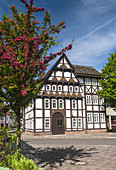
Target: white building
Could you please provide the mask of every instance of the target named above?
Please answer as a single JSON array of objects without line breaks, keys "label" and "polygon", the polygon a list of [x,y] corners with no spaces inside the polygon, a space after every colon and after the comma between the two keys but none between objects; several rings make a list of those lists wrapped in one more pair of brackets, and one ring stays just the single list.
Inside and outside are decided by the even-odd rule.
[{"label": "white building", "polygon": [[82,133],[95,132],[97,133],[106,131],[106,111],[104,103],[104,99],[99,99],[99,95],[96,94],[97,90],[101,88],[99,85],[100,73],[92,67],[84,66],[72,65],[65,54],[63,54],[54,65],[48,72],[45,77],[42,85],[36,97],[37,98],[32,99],[29,103],[25,108],[24,120],[25,132],[31,132],[35,134],[53,134],[76,133]]}]

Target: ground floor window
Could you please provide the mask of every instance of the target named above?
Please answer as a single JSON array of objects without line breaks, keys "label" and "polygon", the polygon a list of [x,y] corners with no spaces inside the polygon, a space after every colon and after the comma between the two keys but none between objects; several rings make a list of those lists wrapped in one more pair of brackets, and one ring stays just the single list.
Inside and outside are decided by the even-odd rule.
[{"label": "ground floor window", "polygon": [[78,118],[78,128],[82,128],[82,119],[80,118]]},{"label": "ground floor window", "polygon": [[50,127],[50,118],[45,118],[45,129],[49,129]]},{"label": "ground floor window", "polygon": [[72,126],[73,128],[77,128],[77,120],[78,119],[74,118],[72,120]]}]

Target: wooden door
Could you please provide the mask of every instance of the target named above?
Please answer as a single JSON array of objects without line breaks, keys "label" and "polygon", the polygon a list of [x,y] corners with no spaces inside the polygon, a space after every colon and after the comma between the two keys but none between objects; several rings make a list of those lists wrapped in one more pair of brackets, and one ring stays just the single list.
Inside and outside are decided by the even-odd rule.
[{"label": "wooden door", "polygon": [[52,134],[64,134],[64,117],[62,113],[56,112],[58,113],[55,113],[52,117]]}]

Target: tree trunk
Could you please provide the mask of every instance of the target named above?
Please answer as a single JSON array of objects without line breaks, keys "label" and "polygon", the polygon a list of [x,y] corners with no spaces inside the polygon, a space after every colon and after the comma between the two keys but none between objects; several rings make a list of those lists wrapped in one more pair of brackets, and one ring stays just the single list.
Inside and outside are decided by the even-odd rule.
[{"label": "tree trunk", "polygon": [[17,141],[16,142],[17,146],[17,150],[21,149],[21,131],[20,127],[21,129],[20,116],[20,108],[19,106],[15,112],[16,114],[16,127],[17,131],[16,129]]}]

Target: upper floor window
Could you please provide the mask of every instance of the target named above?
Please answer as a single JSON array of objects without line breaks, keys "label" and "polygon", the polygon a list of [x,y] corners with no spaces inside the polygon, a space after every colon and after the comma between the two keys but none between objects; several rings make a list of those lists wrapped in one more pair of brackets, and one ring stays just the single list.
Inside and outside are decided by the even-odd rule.
[{"label": "upper floor window", "polygon": [[102,105],[104,104],[104,98],[100,99],[99,100],[99,104]]},{"label": "upper floor window", "polygon": [[100,113],[100,120],[101,122],[105,122],[105,113]]},{"label": "upper floor window", "polygon": [[52,107],[53,109],[57,109],[57,100],[56,99],[52,99]]},{"label": "upper floor window", "polygon": [[90,78],[85,78],[85,83],[86,85],[90,85],[91,83],[91,82]]},{"label": "upper floor window", "polygon": [[49,109],[50,107],[50,100],[49,99],[45,99],[45,109]]},{"label": "upper floor window", "polygon": [[76,109],[77,107],[76,100],[72,100],[72,109]]},{"label": "upper floor window", "polygon": [[87,104],[91,104],[92,103],[91,96],[92,95],[87,95],[86,98],[86,102]]},{"label": "upper floor window", "polygon": [[52,85],[52,91],[56,91],[56,85]]},{"label": "upper floor window", "polygon": [[64,103],[63,99],[59,99],[59,109],[63,109],[64,107]]},{"label": "upper floor window", "polygon": [[69,86],[69,92],[73,92],[73,86]]},{"label": "upper floor window", "polygon": [[94,113],[94,122],[99,122],[99,113]]},{"label": "upper floor window", "polygon": [[88,123],[94,122],[93,121],[93,114],[91,113],[87,113],[87,119]]},{"label": "upper floor window", "polygon": [[46,90],[49,91],[50,91],[50,85],[46,85]]},{"label": "upper floor window", "polygon": [[77,118],[72,118],[72,126],[73,128],[77,128]]},{"label": "upper floor window", "polygon": [[97,79],[94,79],[93,77],[92,81],[92,85],[97,85]]},{"label": "upper floor window", "polygon": [[98,104],[98,96],[97,95],[93,95],[93,104]]},{"label": "upper floor window", "polygon": [[74,90],[76,91],[74,92],[79,92],[79,87],[77,86],[75,86]]},{"label": "upper floor window", "polygon": [[62,85],[58,85],[58,91],[62,91]]}]

